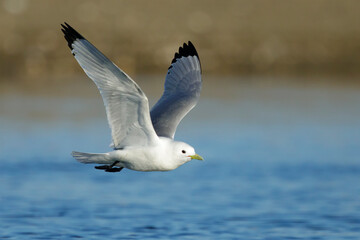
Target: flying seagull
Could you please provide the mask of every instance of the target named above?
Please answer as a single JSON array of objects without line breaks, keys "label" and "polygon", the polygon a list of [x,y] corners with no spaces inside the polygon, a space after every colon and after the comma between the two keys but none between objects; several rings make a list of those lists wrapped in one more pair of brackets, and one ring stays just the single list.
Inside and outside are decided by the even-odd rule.
[{"label": "flying seagull", "polygon": [[200,60],[197,51],[190,41],[184,44],[175,55],[168,70],[165,80],[164,93],[158,101],[150,111],[147,97],[137,84],[127,75],[65,21],[61,29],[72,53],[86,74],[97,86],[101,94],[106,110],[107,117],[111,130],[113,151],[105,153],[96,153],[72,152],[72,156],[79,162],[87,164],[103,164],[94,168],[111,172],[118,172],[125,168],[138,171],[167,171],[172,170],[193,159],[204,160],[195,151],[193,147],[184,142],[174,141],[174,137],[177,126],[182,119],[198,102],[202,85]]}]

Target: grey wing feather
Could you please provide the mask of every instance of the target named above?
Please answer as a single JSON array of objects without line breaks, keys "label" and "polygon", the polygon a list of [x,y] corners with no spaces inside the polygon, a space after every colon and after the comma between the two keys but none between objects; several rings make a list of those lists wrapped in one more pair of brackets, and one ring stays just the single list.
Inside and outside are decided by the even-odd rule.
[{"label": "grey wing feather", "polygon": [[74,56],[89,78],[92,79],[97,86],[102,96],[106,110],[109,125],[110,125],[112,136],[112,146],[117,149],[132,145],[146,145],[151,144],[158,139],[151,122],[149,110],[148,100],[146,96],[137,84],[125,73],[107,58],[88,41],[69,25],[66,22],[62,30],[70,48]]},{"label": "grey wing feather", "polygon": [[165,81],[165,87],[163,95],[151,110],[151,119],[156,132],[158,136],[168,137],[173,139],[178,125],[183,118],[197,103],[199,98],[202,85],[201,74],[201,67],[199,57],[195,48],[191,42],[188,42],[188,44],[184,44],[175,55],[167,74]]}]

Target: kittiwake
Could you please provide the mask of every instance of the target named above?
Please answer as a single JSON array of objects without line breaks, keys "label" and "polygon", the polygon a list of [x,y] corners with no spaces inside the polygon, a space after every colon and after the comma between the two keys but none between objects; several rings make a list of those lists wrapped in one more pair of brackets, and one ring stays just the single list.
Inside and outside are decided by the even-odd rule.
[{"label": "kittiwake", "polygon": [[103,164],[94,168],[102,169],[108,172],[118,172],[125,168],[138,171],[171,171],[193,159],[204,160],[201,156],[195,153],[194,148],[186,143],[174,140],[175,131],[179,123],[183,118],[198,102],[202,85],[200,59],[194,46],[190,41],[179,48],[173,59],[166,75],[163,95],[150,111],[147,97],[137,84],[124,72],[112,62],[73,28],[65,22],[61,29],[72,53],[86,74],[97,86],[101,94],[106,110],[108,122],[111,129],[113,151],[105,153],[94,153],[72,152],[72,156],[79,162],[89,164]]}]

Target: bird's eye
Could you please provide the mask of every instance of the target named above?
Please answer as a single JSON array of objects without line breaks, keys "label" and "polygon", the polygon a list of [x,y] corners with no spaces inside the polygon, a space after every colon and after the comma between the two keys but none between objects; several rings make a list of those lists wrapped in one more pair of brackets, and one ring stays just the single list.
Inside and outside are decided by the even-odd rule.
[{"label": "bird's eye", "polygon": [[185,154],[187,152],[184,150],[182,150],[182,153]]}]

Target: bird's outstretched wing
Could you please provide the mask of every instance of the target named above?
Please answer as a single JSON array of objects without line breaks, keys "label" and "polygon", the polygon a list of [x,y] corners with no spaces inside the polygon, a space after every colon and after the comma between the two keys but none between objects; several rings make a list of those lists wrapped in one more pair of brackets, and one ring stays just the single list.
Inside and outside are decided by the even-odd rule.
[{"label": "bird's outstretched wing", "polygon": [[106,57],[81,35],[68,24],[64,23],[62,31],[67,41],[72,53],[89,78],[91,78],[97,86],[102,96],[106,110],[108,121],[111,129],[113,145],[112,146],[116,149],[122,148],[127,146],[140,145],[147,145],[159,140],[155,132],[150,117],[148,100],[145,94],[133,80]]},{"label": "bird's outstretched wing", "polygon": [[179,123],[188,112],[197,104],[200,94],[202,84],[201,75],[201,67],[199,57],[195,48],[189,40],[188,44],[184,44],[175,55],[169,68],[165,81],[165,89],[163,95],[151,110],[151,119],[156,132],[158,136],[162,136],[170,138],[174,138],[176,129]]}]

